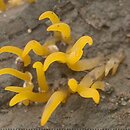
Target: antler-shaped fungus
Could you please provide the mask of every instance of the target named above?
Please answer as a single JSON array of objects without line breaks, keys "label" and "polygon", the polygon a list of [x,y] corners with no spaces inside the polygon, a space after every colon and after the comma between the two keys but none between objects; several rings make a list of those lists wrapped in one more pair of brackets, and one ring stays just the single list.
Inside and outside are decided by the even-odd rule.
[{"label": "antler-shaped fungus", "polygon": [[18,56],[19,58],[20,56],[20,59],[24,62],[24,66],[28,66],[31,62],[31,59],[29,55],[27,55],[23,58],[22,56],[23,50],[19,48],[12,46],[6,46],[1,48],[0,49],[0,54],[4,53],[5,52],[13,53],[14,54]]},{"label": "antler-shaped fungus", "polygon": [[[43,20],[47,18],[52,22],[52,24],[60,23],[60,19],[59,18],[54,12],[50,11],[45,11],[47,12],[42,13],[39,18],[39,20]],[[56,39],[56,41],[61,39],[61,33],[59,32],[54,32],[54,36]]]},{"label": "antler-shaped fungus", "polygon": [[61,23],[57,23],[52,25],[47,28],[47,32],[48,31],[60,32],[61,34],[61,39],[59,40],[63,40],[65,43],[70,44],[72,40],[71,34],[71,30],[68,24],[60,22]]},{"label": "antler-shaped fungus", "polygon": [[82,50],[84,46],[88,43],[90,45],[92,45],[93,42],[91,37],[87,36],[84,36],[80,38],[69,51],[70,52],[65,53],[61,52],[56,52],[49,55],[46,59],[44,63],[44,71],[46,71],[50,65],[52,63],[56,61],[63,63],[65,63],[69,66],[68,67],[70,66],[70,68],[73,68],[73,66],[77,61],[78,63],[78,60],[82,57],[83,51],[84,50]]},{"label": "antler-shaped fungus", "polygon": [[42,63],[40,62],[36,62],[33,64],[33,68],[36,68],[37,76],[38,82],[40,89],[40,90],[45,92],[48,91],[48,87],[47,82],[45,76],[45,74]]},{"label": "antler-shaped fungus", "polygon": [[77,62],[74,64],[69,65],[68,63],[68,67],[72,70],[77,71],[83,71],[90,70],[96,67],[102,62],[104,58],[101,56],[96,57],[87,59],[82,59]]},{"label": "antler-shaped fungus", "polygon": [[9,74],[14,76],[25,81],[30,82],[31,82],[32,78],[32,76],[30,72],[26,72],[24,73],[14,69],[10,68],[5,68],[0,70],[0,75]]},{"label": "antler-shaped fungus", "polygon": [[44,126],[53,112],[60,104],[60,103],[64,103],[68,95],[68,91],[62,90],[54,92],[48,101],[44,109],[41,120],[41,125]]},{"label": "antler-shaped fungus", "polygon": [[124,60],[125,56],[123,50],[119,50],[116,54],[109,59],[109,61],[107,61],[105,68],[105,76],[107,76],[112,69],[112,74],[113,76],[116,72],[118,68],[120,63]]},{"label": "antler-shaped fungus", "polygon": [[46,92],[48,93],[42,92],[38,93],[32,92],[32,89],[34,88],[31,88],[28,86],[25,88],[14,86],[9,86],[4,89],[6,90],[18,93],[18,94],[15,95],[11,100],[9,104],[11,106],[13,106],[20,102],[23,102],[28,100],[34,102],[47,102],[50,97],[52,93],[53,92]]},{"label": "antler-shaped fungus", "polygon": [[88,98],[92,98],[96,104],[98,104],[100,100],[100,96],[98,91],[95,89],[102,89],[103,91],[104,87],[104,83],[100,81],[95,82],[93,85],[88,87],[86,83],[86,85],[84,84],[86,86],[82,86],[82,85],[77,83],[77,81],[73,78],[74,79],[70,79],[68,82],[68,85],[70,89],[72,92],[72,93],[76,93],[77,92],[81,97]]},{"label": "antler-shaped fungus", "polygon": [[47,47],[43,46],[38,42],[34,40],[32,40],[28,42],[23,51],[22,56],[23,59],[27,56],[30,51],[33,50],[35,54],[39,55],[40,56],[45,56],[49,54],[50,54],[50,53]]}]

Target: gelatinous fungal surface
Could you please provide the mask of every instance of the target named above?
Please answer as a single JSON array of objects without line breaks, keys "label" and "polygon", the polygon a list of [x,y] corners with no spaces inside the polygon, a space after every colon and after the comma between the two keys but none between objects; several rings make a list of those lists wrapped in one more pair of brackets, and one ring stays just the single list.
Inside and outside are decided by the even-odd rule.
[{"label": "gelatinous fungal surface", "polygon": [[[71,29],[69,25],[61,21],[55,13],[51,11],[47,11],[40,15],[39,20],[49,19],[52,24],[46,30],[54,32],[52,39],[47,40],[43,45],[39,42],[35,40],[29,41],[23,49],[17,47],[11,46],[5,46],[0,48],[0,54],[5,53],[12,53],[18,56],[19,60],[23,62],[24,68],[28,66],[33,62],[29,53],[32,50],[36,56],[37,55],[45,59],[44,62],[37,61],[33,63],[32,68],[35,72],[35,77],[28,71],[22,72],[13,68],[4,68],[0,70],[0,76],[8,74],[16,77],[23,80],[23,87],[17,86],[7,86],[4,90],[9,91],[16,93],[16,94],[10,101],[9,106],[13,106],[19,103],[21,103],[27,106],[32,102],[47,103],[44,108],[41,119],[41,125],[44,126],[49,119],[52,114],[61,103],[66,103],[69,96],[73,94],[77,94],[83,98],[92,99],[96,104],[100,104],[100,93],[98,90],[104,91],[105,85],[103,78],[107,76],[111,71],[113,76],[118,69],[119,65],[124,59],[124,54],[121,50],[114,55],[110,57],[108,61],[104,60],[104,56],[98,54],[97,57],[89,58],[88,59],[84,58],[82,59],[83,54],[85,45],[89,45],[90,48],[93,44],[93,41],[91,37],[86,35],[81,37],[75,41],[71,33]],[[46,78],[46,71],[50,68],[48,67],[55,62],[62,63],[66,65],[70,70],[78,72],[79,71],[83,71],[87,74],[79,81],[72,77],[69,79],[65,88],[61,86],[57,86],[59,89],[55,90],[51,87],[49,85]],[[67,47],[67,51],[63,52],[58,48],[57,43],[59,44],[64,43]],[[38,91],[36,93],[34,90],[34,84],[31,80],[36,77],[37,79],[38,86],[36,86]],[[0,9],[4,9],[6,5],[4,5],[3,1],[0,1]],[[36,1],[34,0],[28,0],[31,3]]]}]

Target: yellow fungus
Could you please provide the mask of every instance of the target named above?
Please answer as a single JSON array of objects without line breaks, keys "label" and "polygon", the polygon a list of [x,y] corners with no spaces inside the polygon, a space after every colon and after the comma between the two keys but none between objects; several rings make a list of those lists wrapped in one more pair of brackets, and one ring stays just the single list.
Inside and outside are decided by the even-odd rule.
[{"label": "yellow fungus", "polygon": [[1,11],[5,11],[6,9],[6,5],[4,1],[5,0],[0,0],[0,9]]},{"label": "yellow fungus", "polygon": [[100,65],[102,66],[97,67],[90,72],[89,71],[89,76],[93,77],[93,80],[96,80],[94,81],[102,79],[105,73],[105,65]]},{"label": "yellow fungus", "polygon": [[[32,82],[27,82],[25,81],[23,85],[24,91],[23,89],[23,93],[25,91],[31,91],[32,93],[34,86]],[[27,99],[27,100],[22,101],[22,103],[26,106],[28,106],[30,104],[30,100]]]},{"label": "yellow fungus", "polygon": [[[6,90],[18,93],[28,91],[33,91],[34,85],[33,87],[33,83],[29,82],[27,82],[25,81],[22,89],[22,87],[13,86],[9,86],[4,89]],[[21,102],[26,106],[28,106],[30,102],[28,99],[25,100]]]},{"label": "yellow fungus", "polygon": [[26,91],[32,91],[33,87],[32,86],[28,86],[24,88],[23,87],[13,86],[9,86],[4,89],[10,91],[17,93],[20,93]]},{"label": "yellow fungus", "polygon": [[44,92],[48,91],[48,87],[47,82],[45,76],[45,74],[42,63],[40,62],[36,62],[33,64],[33,68],[36,68],[37,76],[39,86],[41,91],[46,91]]},{"label": "yellow fungus", "polygon": [[23,54],[22,52],[22,56],[23,60],[25,56],[28,55],[28,54],[32,49],[37,55],[42,56],[50,54],[49,53],[48,49],[40,44],[40,43],[34,40],[32,40],[28,42],[24,49]]},{"label": "yellow fungus", "polygon": [[[32,91],[33,89],[34,88],[32,83],[24,83],[28,85],[28,86],[21,87],[13,86],[9,86],[5,88],[5,90],[10,91],[17,93],[20,93],[28,91]],[[15,95],[11,100],[9,104],[11,106],[12,106],[22,101],[22,103],[26,106],[28,106],[30,102],[29,100],[24,97],[21,96],[21,97],[17,95],[18,96]],[[18,101],[17,102],[17,103],[14,102]]]},{"label": "yellow fungus", "polygon": [[[16,47],[8,46],[0,48],[0,53],[7,52],[15,54],[24,62],[24,66],[28,66],[32,62],[28,55],[31,50],[37,55],[47,57],[45,60],[44,65],[40,62],[35,62],[32,67],[36,69],[38,85],[40,89],[40,92],[33,92],[34,87],[32,81],[32,75],[28,72],[23,73],[14,69],[9,68],[1,69],[0,71],[0,75],[9,74],[21,79],[25,81],[23,87],[13,86],[9,86],[4,89],[10,91],[17,93],[11,100],[9,104],[11,107],[21,102],[27,106],[31,102],[40,102],[47,103],[44,109],[41,120],[41,126],[45,125],[51,115],[60,104],[65,102],[70,93],[76,93],[84,98],[92,98],[95,103],[98,104],[100,100],[100,95],[97,89],[104,90],[105,85],[103,81],[101,81],[103,77],[108,75],[111,70],[113,76],[117,70],[119,65],[124,58],[124,54],[120,51],[110,58],[108,62],[101,62],[105,59],[101,55],[94,58],[86,59],[81,59],[83,53],[83,49],[86,44],[92,45],[93,41],[91,37],[87,36],[83,36],[77,40],[74,45],[71,35],[71,30],[68,24],[61,22],[57,15],[53,11],[48,11],[40,15],[39,20],[42,20],[48,18],[53,24],[47,28],[47,31],[53,31],[55,36],[48,40],[42,45],[38,42],[34,40],[29,41],[23,50]],[[53,89],[50,91],[46,80],[45,73],[51,64],[55,61],[66,64],[69,68],[75,71],[79,71],[92,70],[87,73],[79,83],[73,78],[68,80],[68,86],[67,90],[57,90],[56,92],[52,91]],[[63,41],[67,44],[69,44],[66,52],[60,52],[56,45],[59,41]],[[19,4],[23,0],[9,0],[15,4]],[[36,1],[34,0],[25,0],[31,3]],[[0,2],[0,10],[2,4]]]},{"label": "yellow fungus", "polygon": [[82,37],[78,39],[71,49],[68,51],[72,52],[76,50],[77,49],[83,50],[82,49],[86,46],[84,45],[89,44],[91,46],[93,43],[93,41],[91,37],[89,36],[82,36]]},{"label": "yellow fungus", "polygon": [[79,61],[80,57],[81,58],[83,54],[83,48],[84,48],[86,44],[92,45],[93,43],[93,41],[91,37],[87,36],[82,36],[82,37],[78,39],[71,49],[70,49],[68,53],[67,51],[68,55],[67,60],[68,60],[68,64],[74,64]]},{"label": "yellow fungus", "polygon": [[82,86],[78,87],[78,90],[77,90],[80,96],[86,98],[92,98],[96,104],[98,104],[100,100],[100,96],[98,91],[96,89],[92,88],[88,88],[84,86]]},{"label": "yellow fungus", "polygon": [[60,22],[61,23],[57,23],[52,25],[47,28],[47,31],[52,31],[56,32],[56,31],[61,33],[62,37],[62,39],[65,43],[70,44],[72,39],[71,36],[71,30],[68,24]]},{"label": "yellow fungus", "polygon": [[100,89],[104,91],[105,85],[106,84],[102,81],[97,81],[90,87],[96,89]]},{"label": "yellow fungus", "polygon": [[9,106],[13,106],[20,102],[25,101],[23,100],[27,100],[27,97],[25,96],[20,95],[22,94],[16,94],[11,100],[10,99]]},{"label": "yellow fungus", "polygon": [[92,77],[87,74],[88,75],[85,75],[81,81],[80,80],[79,86],[84,86],[89,87],[93,84],[94,80],[93,77]]},{"label": "yellow fungus", "polygon": [[97,67],[84,76],[82,80],[80,81],[79,85],[82,86],[90,87],[95,81],[102,79],[104,75],[105,67],[104,65]]},{"label": "yellow fungus", "polygon": [[123,52],[119,50],[114,56],[109,59],[109,61],[107,61],[105,68],[105,76],[107,76],[112,69],[112,74],[113,76],[116,72],[118,68],[120,63],[124,60],[124,56],[125,57]]},{"label": "yellow fungus", "polygon": [[42,20],[48,18],[52,23],[53,24],[61,22],[60,21],[59,17],[53,12],[51,11],[47,11],[43,13],[42,13],[39,18],[39,20]]},{"label": "yellow fungus", "polygon": [[[46,59],[44,63],[44,71],[46,71],[50,65],[52,63],[56,61],[58,61],[62,63],[66,63],[68,66],[69,68],[69,65],[71,69],[71,65],[72,63],[72,67],[77,61],[78,63],[78,60],[82,57],[83,51],[84,50],[82,50],[84,46],[88,43],[90,45],[92,45],[92,41],[91,37],[87,36],[84,36],[82,37],[76,42],[72,48],[73,49],[68,50],[70,51],[66,53],[60,52],[56,52],[49,55]],[[83,42],[85,43],[82,43]]]},{"label": "yellow fungus", "polygon": [[32,88],[30,87],[23,88],[21,87],[13,86],[9,86],[4,89],[6,90],[18,93],[18,94],[15,95],[11,100],[9,105],[12,106],[13,106],[20,102],[25,101],[40,102],[47,102],[50,97],[52,93],[51,91],[46,93],[44,92],[37,93],[33,92],[32,93]]},{"label": "yellow fungus", "polygon": [[41,120],[41,125],[44,126],[45,124],[46,123],[53,112],[59,105],[61,103],[65,101],[68,95],[68,92],[66,91],[61,91],[63,90],[54,92],[48,101],[44,109]]},{"label": "yellow fungus", "polygon": [[67,62],[66,61],[66,57],[65,53],[61,52],[55,52],[51,54],[45,59],[44,66],[44,71],[46,71],[50,65],[51,64],[56,61],[63,63]]},{"label": "yellow fungus", "polygon": [[31,103],[30,102],[29,100],[25,100],[21,102],[26,106],[27,106]]},{"label": "yellow fungus", "polygon": [[78,71],[83,71],[90,70],[94,68],[100,64],[103,59],[103,57],[98,56],[98,57],[87,59],[82,59],[77,62],[74,64],[69,65],[68,63],[68,67],[71,68],[71,70]]},{"label": "yellow fungus", "polygon": [[51,95],[50,93],[46,93],[42,92],[40,93],[36,93],[29,91],[31,92],[27,91],[25,92],[23,92],[15,95],[11,100],[9,105],[12,106],[16,105],[18,103],[23,101],[28,100],[35,102],[43,102],[43,103],[47,102]]},{"label": "yellow fungus", "polygon": [[71,90],[74,94],[76,92],[82,97],[87,98],[91,98],[95,101],[94,102],[98,104],[100,99],[100,96],[97,90],[95,89],[97,88],[91,88],[87,87],[87,83],[85,86],[81,86],[81,83],[80,85],[76,83],[78,82],[74,79],[70,79],[68,82],[68,85]]},{"label": "yellow fungus", "polygon": [[28,66],[31,62],[31,58],[27,55],[26,55],[23,60],[22,56],[23,50],[19,48],[11,46],[6,46],[1,48],[0,49],[0,54],[4,53],[5,52],[13,53],[14,54],[20,57],[23,61],[24,62],[24,66]]},{"label": "yellow fungus", "polygon": [[[43,20],[47,18],[52,22],[52,24],[60,23],[60,19],[59,18],[54,12],[50,11],[45,11],[47,12],[42,13],[39,18],[39,20]],[[61,39],[61,33],[59,32],[54,32],[54,36],[57,40]]]},{"label": "yellow fungus", "polygon": [[68,85],[73,93],[77,92],[78,83],[77,82],[75,79],[71,79],[68,81]]},{"label": "yellow fungus", "polygon": [[116,72],[118,68],[120,63],[124,60],[125,56],[123,50],[120,50],[116,52],[115,55],[112,56],[107,62],[105,68],[105,76],[107,76],[112,69],[112,74],[113,76]]},{"label": "yellow fungus", "polygon": [[30,82],[32,79],[32,77],[30,73],[28,72],[23,73],[17,70],[10,68],[5,68],[0,70],[0,75],[9,74],[14,76],[25,81]]}]

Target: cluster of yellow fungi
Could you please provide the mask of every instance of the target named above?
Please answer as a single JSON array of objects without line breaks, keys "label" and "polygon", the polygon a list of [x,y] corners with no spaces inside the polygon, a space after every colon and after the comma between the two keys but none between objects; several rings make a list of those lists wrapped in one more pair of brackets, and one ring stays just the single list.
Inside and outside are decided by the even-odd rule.
[{"label": "cluster of yellow fungi", "polygon": [[[43,103],[48,102],[44,108],[41,120],[41,125],[44,126],[53,112],[61,103],[65,103],[68,97],[72,94],[78,93],[77,94],[84,98],[91,98],[97,104],[99,104],[100,98],[99,91],[98,93],[97,89],[104,90],[105,85],[102,80],[112,69],[112,74],[114,75],[120,63],[124,58],[122,51],[121,51],[107,61],[104,60],[104,56],[100,55],[96,57],[87,59],[81,59],[83,53],[83,49],[87,43],[90,47],[93,43],[93,39],[89,36],[83,36],[75,42],[72,38],[71,31],[69,25],[61,21],[55,13],[51,11],[48,11],[40,15],[39,20],[49,19],[52,24],[47,29],[47,31],[55,32],[52,38],[48,40],[42,45],[37,41],[33,40],[27,43],[24,49],[22,49],[12,46],[5,46],[0,48],[0,54],[7,52],[17,55],[19,60],[24,63],[24,68],[31,64],[31,58],[28,53],[32,50],[35,54],[44,58],[45,58],[44,64],[38,61],[33,64],[33,68],[35,68],[37,77],[38,87],[38,92],[33,91],[34,86],[32,82],[32,76],[30,72],[26,71],[27,72],[22,72],[12,68],[5,68],[0,70],[0,75],[9,74],[14,76],[24,81],[23,87],[15,86],[9,86],[4,89],[10,91],[17,93],[11,100],[9,104],[11,107],[21,102],[26,106],[30,104],[30,102],[41,102]],[[72,78],[68,80],[68,87],[64,88],[58,88],[58,90],[51,90],[46,80],[45,72],[47,71],[49,67],[53,62],[57,62],[65,64],[73,71],[88,71],[81,81],[79,83],[76,79]],[[67,47],[66,52],[60,52],[58,47],[57,47],[56,43],[60,43],[60,42],[64,43]]]},{"label": "cluster of yellow fungi", "polygon": [[35,0],[0,0],[0,11],[4,11],[10,7],[14,7],[22,4],[25,2],[31,3],[35,3],[37,1]]}]

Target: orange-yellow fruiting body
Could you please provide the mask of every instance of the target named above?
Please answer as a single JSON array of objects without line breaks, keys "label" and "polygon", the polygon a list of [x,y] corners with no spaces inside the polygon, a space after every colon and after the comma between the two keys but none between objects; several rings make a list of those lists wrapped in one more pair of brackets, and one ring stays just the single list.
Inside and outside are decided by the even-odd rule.
[{"label": "orange-yellow fruiting body", "polygon": [[11,100],[9,105],[12,106],[13,106],[20,102],[25,101],[41,102],[47,102],[50,97],[52,93],[53,92],[46,92],[48,93],[42,92],[38,93],[32,92],[33,87],[32,89],[30,86],[28,86],[25,88],[14,86],[9,86],[4,89],[6,90],[18,93],[18,94],[15,95]]},{"label": "orange-yellow fruiting body", "polygon": [[47,82],[45,76],[45,74],[43,66],[41,62],[36,62],[33,64],[33,68],[36,68],[37,76],[38,82],[40,89],[40,90],[45,92],[48,91],[48,87]]},{"label": "orange-yellow fruiting body", "polygon": [[59,23],[60,21],[59,17],[53,12],[51,11],[47,11],[43,13],[42,13],[39,18],[39,20],[43,20],[47,18],[53,23],[51,24]]},{"label": "orange-yellow fruiting body", "polygon": [[75,79],[71,79],[68,81],[68,85],[73,93],[77,92],[78,83],[77,82]]},{"label": "orange-yellow fruiting body", "polygon": [[[88,43],[90,46],[92,43],[92,41],[90,37],[88,36],[84,36],[80,38],[74,45],[67,53],[60,52],[56,52],[49,55],[46,59],[44,63],[44,71],[46,71],[50,65],[52,63],[56,61],[63,63],[66,63],[71,69],[71,65],[73,66],[77,61],[78,63],[78,60],[82,57],[83,51],[84,50],[82,50],[86,43]],[[83,42],[85,43],[82,43]]]},{"label": "orange-yellow fruiting body", "polygon": [[48,101],[44,109],[41,120],[41,124],[43,127],[48,120],[52,113],[58,106],[58,105],[66,100],[68,94],[67,91],[56,91],[56,93],[55,91],[53,95],[52,93],[52,95]]},{"label": "orange-yellow fruiting body", "polygon": [[13,106],[20,102],[27,100],[29,100],[35,102],[43,102],[43,103],[47,102],[51,95],[49,94],[51,93],[42,93],[44,92],[39,93],[35,93],[30,91],[25,91],[27,92],[22,92],[18,94],[15,95],[11,100],[9,104],[11,106]]},{"label": "orange-yellow fruiting body", "polygon": [[93,88],[88,88],[84,86],[80,86],[77,91],[81,97],[88,98],[92,98],[96,104],[99,104],[100,98],[99,92],[95,89]]},{"label": "orange-yellow fruiting body", "polygon": [[32,86],[28,86],[24,88],[23,87],[13,86],[9,86],[4,89],[10,91],[17,93],[20,93],[26,91],[32,91],[33,89],[33,87]]},{"label": "orange-yellow fruiting body", "polygon": [[83,50],[83,49],[87,43],[88,44],[91,46],[93,43],[93,41],[91,37],[89,36],[82,36],[82,37],[78,39],[71,49],[68,51],[72,52],[78,49]]},{"label": "orange-yellow fruiting body", "polygon": [[60,32],[62,36],[62,40],[66,43],[69,44],[71,41],[72,40],[71,35],[71,30],[68,24],[60,22],[61,23],[57,23],[52,25],[47,28],[47,32],[48,31]]},{"label": "orange-yellow fruiting body", "polygon": [[46,58],[46,59],[44,63],[44,71],[46,71],[50,65],[51,64],[56,61],[63,63],[67,62],[66,61],[66,57],[65,53],[59,52],[55,52],[51,54]]},{"label": "orange-yellow fruiting body", "polygon": [[28,66],[31,62],[31,58],[27,55],[23,58],[22,57],[23,50],[19,48],[12,46],[6,46],[1,48],[0,49],[0,54],[6,52],[12,53],[15,54],[20,57],[23,61],[24,62],[24,66]]},{"label": "orange-yellow fruiting body", "polygon": [[43,46],[38,42],[34,40],[32,40],[28,42],[24,49],[23,54],[22,52],[22,56],[23,60],[26,56],[27,54],[28,56],[28,54],[32,49],[37,55],[41,56],[44,56],[49,54],[49,52],[47,48]]},{"label": "orange-yellow fruiting body", "polygon": [[83,48],[84,48],[86,44],[92,45],[93,43],[93,41],[91,37],[87,36],[82,36],[82,37],[78,39],[71,49],[69,51],[68,53],[67,51],[68,55],[68,63],[70,64],[74,64],[79,61],[80,57],[81,58],[83,54]]},{"label": "orange-yellow fruiting body", "polygon": [[25,81],[30,82],[32,79],[32,77],[30,73],[28,72],[23,73],[17,70],[10,68],[5,68],[0,70],[0,75],[9,74],[14,76]]},{"label": "orange-yellow fruiting body", "polygon": [[[54,12],[50,11],[45,11],[47,12],[42,13],[39,18],[39,20],[43,20],[47,18],[51,21],[52,24],[60,23],[60,19],[59,18]],[[58,40],[62,39],[61,38],[61,33],[59,32],[54,32],[54,37]]]},{"label": "orange-yellow fruiting body", "polygon": [[95,88],[89,88],[85,86],[78,85],[76,80],[75,79],[71,79],[68,81],[68,85],[71,90],[73,93],[77,92],[81,97],[88,98],[92,98],[96,104],[98,104],[100,99],[100,96],[98,92]]},{"label": "orange-yellow fruiting body", "polygon": [[82,59],[77,62],[74,64],[69,65],[68,63],[68,67],[72,70],[77,71],[83,71],[90,70],[94,68],[100,64],[103,58],[104,57],[97,57],[93,58],[87,59]]},{"label": "orange-yellow fruiting body", "polygon": [[104,92],[105,85],[103,81],[96,81],[91,87],[91,88],[103,90]]}]

